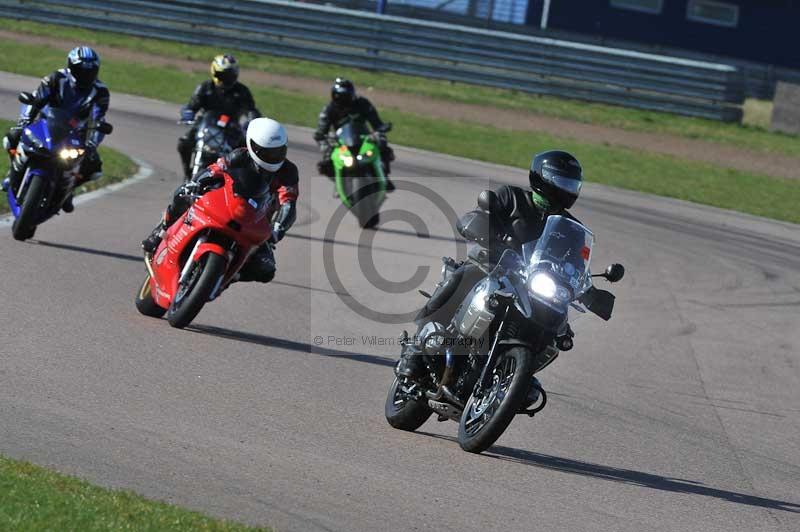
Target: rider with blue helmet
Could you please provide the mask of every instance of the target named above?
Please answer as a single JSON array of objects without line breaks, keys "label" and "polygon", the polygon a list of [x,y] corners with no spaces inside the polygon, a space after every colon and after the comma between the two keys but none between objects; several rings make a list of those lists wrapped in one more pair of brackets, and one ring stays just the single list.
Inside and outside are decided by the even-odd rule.
[{"label": "rider with blue helmet", "polygon": [[[110,94],[105,85],[98,80],[100,61],[99,55],[89,46],[78,46],[71,50],[67,58],[66,68],[57,70],[42,79],[40,85],[33,94],[34,100],[31,105],[24,106],[16,126],[11,127],[4,139],[3,143],[11,158],[10,169],[2,187],[5,191],[10,186],[17,190],[24,174],[27,162],[25,155],[17,152],[17,147],[25,127],[36,119],[38,114],[47,106],[74,110],[77,118],[98,123],[103,122],[109,106]],[[82,179],[77,182],[76,187],[101,176],[102,163],[96,151],[104,135],[96,129],[91,129],[85,141],[87,152],[81,164],[79,173]],[[65,212],[71,212],[74,208],[71,194],[65,201],[62,207]]]}]

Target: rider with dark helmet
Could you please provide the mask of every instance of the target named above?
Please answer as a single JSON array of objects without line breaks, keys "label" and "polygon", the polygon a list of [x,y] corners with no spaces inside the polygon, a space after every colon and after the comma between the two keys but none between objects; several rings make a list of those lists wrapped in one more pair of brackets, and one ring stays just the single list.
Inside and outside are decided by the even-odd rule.
[{"label": "rider with dark helmet", "polygon": [[[105,85],[98,80],[100,61],[99,55],[91,48],[86,46],[77,46],[69,52],[65,68],[55,71],[42,79],[39,86],[33,94],[34,102],[30,105],[24,107],[16,126],[11,127],[5,137],[3,143],[11,158],[11,165],[7,176],[3,183],[3,190],[7,190],[9,186],[16,190],[20,185],[27,163],[27,157],[16,150],[24,128],[38,118],[39,113],[45,106],[75,110],[78,119],[98,123],[103,122],[109,106],[110,94]],[[99,130],[92,129],[85,140],[86,152],[79,168],[79,178],[75,184],[76,187],[101,176],[102,163],[96,149],[105,136]],[[72,212],[74,208],[71,194],[63,203],[62,208],[65,212]]]},{"label": "rider with dark helmet", "polygon": [[166,231],[189,207],[193,196],[207,192],[222,185],[226,173],[234,179],[234,193],[249,198],[267,198],[271,201],[270,216],[274,215],[271,241],[259,247],[239,272],[239,281],[269,282],[275,276],[276,264],[272,245],[280,241],[296,219],[296,203],[298,196],[298,168],[286,158],[288,138],[284,127],[276,121],[268,118],[257,118],[252,121],[247,129],[246,147],[239,148],[226,155],[176,189],[172,202],[167,208],[161,222],[142,243],[142,248],[149,253],[155,252]]},{"label": "rider with dark helmet", "polygon": [[378,142],[387,183],[387,191],[394,191],[394,185],[389,178],[390,168],[390,162],[394,160],[394,151],[389,147],[385,134],[388,127],[380,118],[375,108],[367,98],[357,95],[352,81],[339,77],[334,80],[331,90],[331,100],[322,110],[319,115],[317,129],[314,134],[314,140],[318,143],[323,157],[317,166],[320,173],[329,177],[333,177],[334,171],[330,155],[333,148],[328,139],[329,132],[338,128],[347,120],[352,120],[364,127],[368,123],[372,130],[379,133]]},{"label": "rider with dark helmet", "polygon": [[[194,120],[197,113],[201,111],[214,112],[227,115],[237,124],[243,115],[247,121],[260,117],[261,113],[256,107],[252,94],[246,86],[238,81],[239,71],[239,64],[234,56],[226,54],[216,56],[210,66],[211,79],[205,81],[198,85],[187,104],[181,110],[181,120],[186,122]],[[190,160],[195,141],[198,126],[194,125],[179,139],[177,148],[180,156],[185,179],[189,179],[191,170]]]},{"label": "rider with dark helmet", "polygon": [[[496,200],[488,190],[478,196],[478,206],[483,210],[489,210],[492,222],[492,233],[506,237],[501,241],[495,241],[485,255],[487,263],[495,262],[502,251],[501,246],[511,246],[520,250],[522,244],[538,239],[543,231],[547,216],[560,215],[575,219],[567,210],[571,208],[579,196],[583,180],[581,165],[575,157],[565,151],[547,151],[533,156],[529,173],[529,189],[508,185],[501,186],[494,191]],[[462,262],[445,282],[440,284],[415,319],[419,331],[431,321],[447,325],[467,293],[486,274],[473,262]],[[424,376],[425,366],[420,356],[419,346],[410,341],[405,347],[396,371],[398,375],[414,379]]]}]

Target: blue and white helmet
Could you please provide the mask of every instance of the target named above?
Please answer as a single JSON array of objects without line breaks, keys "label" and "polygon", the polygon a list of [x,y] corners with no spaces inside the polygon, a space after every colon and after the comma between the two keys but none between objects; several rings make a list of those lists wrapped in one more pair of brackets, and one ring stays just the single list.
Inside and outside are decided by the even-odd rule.
[{"label": "blue and white helmet", "polygon": [[100,59],[98,54],[91,48],[87,46],[78,46],[71,50],[67,59],[67,69],[71,77],[71,81],[79,88],[86,88],[91,87],[96,80],[98,75],[100,64]]}]

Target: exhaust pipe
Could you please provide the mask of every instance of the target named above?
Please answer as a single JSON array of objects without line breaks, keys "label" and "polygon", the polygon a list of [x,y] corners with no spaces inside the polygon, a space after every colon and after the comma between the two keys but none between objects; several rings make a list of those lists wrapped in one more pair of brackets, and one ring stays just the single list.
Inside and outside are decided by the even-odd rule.
[{"label": "exhaust pipe", "polygon": [[426,397],[431,400],[439,402],[443,398],[462,410],[466,407],[448,388],[455,376],[454,372],[455,364],[455,356],[451,348],[447,348],[445,352],[445,359],[446,365],[441,382],[436,392],[426,391]]}]

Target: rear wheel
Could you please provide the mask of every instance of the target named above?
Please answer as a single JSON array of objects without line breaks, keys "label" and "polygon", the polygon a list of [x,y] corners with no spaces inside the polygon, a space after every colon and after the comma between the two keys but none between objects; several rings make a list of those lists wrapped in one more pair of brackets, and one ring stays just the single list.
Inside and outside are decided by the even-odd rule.
[{"label": "rear wheel", "polygon": [[14,221],[12,227],[12,234],[15,240],[23,241],[34,236],[36,229],[36,221],[42,201],[42,197],[44,193],[44,182],[41,176],[37,175],[31,175],[25,191],[19,215]]},{"label": "rear wheel", "polygon": [[135,304],[138,311],[144,315],[156,318],[160,318],[165,314],[167,310],[157,305],[153,299],[151,291],[151,278],[149,274],[147,274],[142,285],[135,298]]},{"label": "rear wheel", "polygon": [[532,357],[530,351],[523,347],[512,347],[500,355],[493,372],[492,383],[479,399],[472,395],[466,405],[460,420],[458,438],[460,446],[467,452],[479,453],[489,448],[503,433],[525,403],[529,389],[533,372]]},{"label": "rear wheel", "polygon": [[207,253],[194,263],[186,279],[180,286],[167,312],[167,318],[171,326],[178,328],[184,328],[194,319],[211,296],[225,272],[226,266],[226,259],[214,253]]},{"label": "rear wheel", "polygon": [[433,412],[424,401],[426,400],[413,398],[419,386],[405,378],[400,379],[396,377],[391,386],[385,404],[385,416],[391,426],[398,429],[408,431],[414,431],[424,424]]}]

